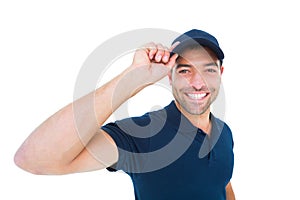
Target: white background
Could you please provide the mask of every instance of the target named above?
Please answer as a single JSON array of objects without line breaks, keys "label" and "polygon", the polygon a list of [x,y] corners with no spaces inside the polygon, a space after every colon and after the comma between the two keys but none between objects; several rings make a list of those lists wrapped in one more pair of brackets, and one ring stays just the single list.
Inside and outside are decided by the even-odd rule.
[{"label": "white background", "polygon": [[[260,199],[299,199],[299,156],[300,148],[298,143],[299,125],[299,68],[299,52],[300,40],[299,21],[300,15],[296,0],[270,1],[257,0],[253,1],[213,1],[119,1],[18,1],[0,2],[0,80],[1,94],[0,115],[1,119],[0,162],[0,199],[91,199],[134,199],[132,185],[126,174],[102,171],[62,176],[36,176],[23,171],[14,165],[13,156],[17,149],[34,128],[60,108],[72,101],[76,78],[83,63],[89,54],[103,42],[120,33],[140,28],[161,28],[181,32],[194,28],[202,29],[214,34],[218,39],[225,53],[223,82],[226,96],[226,121],[234,132],[236,161],[232,182],[237,199],[247,200]],[[150,93],[142,100],[151,104],[154,95]],[[166,103],[166,99],[159,95],[160,101],[163,107]],[[140,106],[139,112],[149,112]]]}]

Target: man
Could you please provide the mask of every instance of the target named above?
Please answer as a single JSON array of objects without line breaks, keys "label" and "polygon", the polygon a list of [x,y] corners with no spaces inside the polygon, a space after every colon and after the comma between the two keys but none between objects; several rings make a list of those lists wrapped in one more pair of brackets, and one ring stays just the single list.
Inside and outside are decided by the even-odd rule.
[{"label": "man", "polygon": [[[136,51],[132,63],[128,68],[106,84],[93,92],[68,105],[56,113],[39,126],[25,141],[15,155],[15,161],[18,166],[32,173],[39,174],[64,174],[96,170],[106,168],[111,171],[123,170],[130,176],[134,184],[135,197],[140,200],[179,199],[234,200],[234,195],[230,181],[233,169],[233,143],[231,131],[225,123],[213,116],[210,110],[210,106],[217,96],[219,91],[223,69],[222,63],[224,55],[215,37],[204,31],[193,29],[175,39],[170,49],[164,47],[160,44],[150,43]],[[129,118],[103,125],[110,115],[124,102],[144,88],[160,80],[165,76],[169,78],[175,100],[163,109],[148,113],[140,117]],[[93,105],[89,105],[93,98]]]}]

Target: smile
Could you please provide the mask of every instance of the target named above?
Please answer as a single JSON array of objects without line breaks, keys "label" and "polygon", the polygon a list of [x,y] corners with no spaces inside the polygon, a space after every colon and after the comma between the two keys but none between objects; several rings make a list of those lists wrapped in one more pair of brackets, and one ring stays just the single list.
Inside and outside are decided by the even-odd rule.
[{"label": "smile", "polygon": [[187,96],[192,99],[197,100],[201,100],[205,98],[208,94],[209,93],[187,93]]}]

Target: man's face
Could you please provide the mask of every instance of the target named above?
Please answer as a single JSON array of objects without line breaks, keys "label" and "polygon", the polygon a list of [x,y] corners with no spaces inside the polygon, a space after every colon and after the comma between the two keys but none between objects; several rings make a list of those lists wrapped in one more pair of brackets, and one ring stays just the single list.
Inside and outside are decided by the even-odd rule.
[{"label": "man's face", "polygon": [[177,62],[173,69],[169,74],[169,79],[172,86],[173,95],[177,106],[184,114],[196,115],[200,115],[210,110],[210,105],[216,98],[218,94],[221,82],[221,76],[224,68],[220,66],[220,62],[215,55],[210,49],[206,48],[197,48],[195,49],[186,49],[180,56],[177,60]]}]

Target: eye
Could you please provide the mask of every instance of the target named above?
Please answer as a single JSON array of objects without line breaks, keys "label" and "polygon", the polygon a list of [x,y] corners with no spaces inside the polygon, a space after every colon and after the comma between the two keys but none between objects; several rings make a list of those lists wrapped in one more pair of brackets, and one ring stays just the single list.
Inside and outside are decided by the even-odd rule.
[{"label": "eye", "polygon": [[217,70],[213,68],[210,68],[206,70],[208,71],[206,72],[215,73],[217,72]]},{"label": "eye", "polygon": [[190,72],[190,71],[186,69],[182,69],[177,72],[181,74],[186,74]]}]

